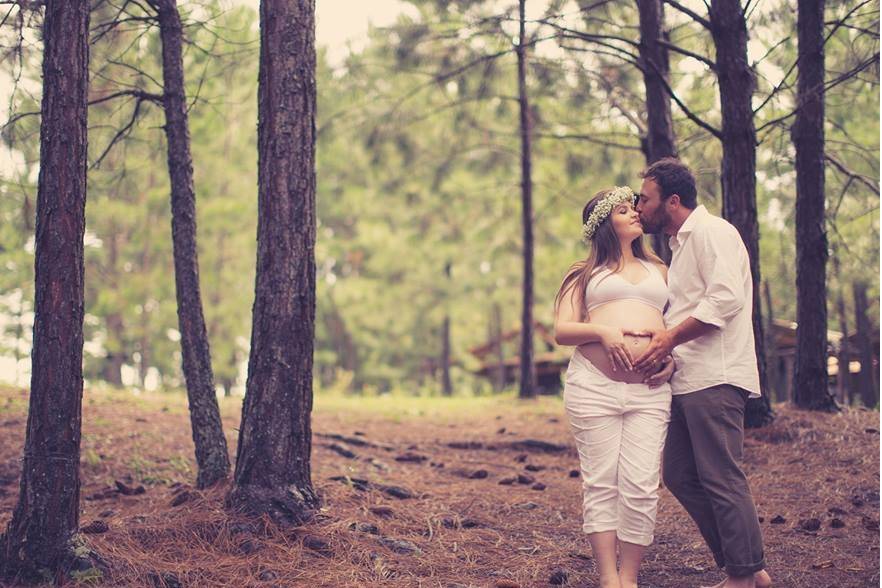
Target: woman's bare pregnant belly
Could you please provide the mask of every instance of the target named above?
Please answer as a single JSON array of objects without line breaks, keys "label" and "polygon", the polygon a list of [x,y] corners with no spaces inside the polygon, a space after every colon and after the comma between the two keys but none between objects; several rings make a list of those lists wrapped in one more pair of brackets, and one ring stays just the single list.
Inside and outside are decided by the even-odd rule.
[{"label": "woman's bare pregnant belly", "polygon": [[[654,307],[636,300],[616,300],[595,308],[589,313],[588,322],[629,330],[659,329],[665,327],[661,312]],[[609,358],[601,342],[584,344],[578,347],[579,352],[608,377],[613,380],[631,383],[641,382],[645,376],[636,372],[613,371]],[[634,336],[624,335],[625,343],[632,359],[638,358],[649,345],[650,338],[645,336]]]}]

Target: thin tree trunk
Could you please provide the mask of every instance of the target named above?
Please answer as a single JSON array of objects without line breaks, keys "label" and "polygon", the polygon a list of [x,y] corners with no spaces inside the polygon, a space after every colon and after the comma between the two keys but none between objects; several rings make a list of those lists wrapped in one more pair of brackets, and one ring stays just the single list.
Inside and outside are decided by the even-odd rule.
[{"label": "thin tree trunk", "polygon": [[637,0],[639,12],[641,39],[639,46],[640,60],[643,66],[643,74],[646,96],[646,107],[648,128],[647,133],[648,152],[647,163],[652,163],[665,157],[677,157],[677,152],[671,112],[670,97],[663,84],[669,79],[669,63],[667,47],[657,42],[665,37],[663,3],[659,0]]},{"label": "thin tree trunk", "polygon": [[502,306],[497,302],[493,303],[491,326],[490,340],[495,342],[495,354],[496,368],[493,375],[494,392],[501,392],[505,386],[505,368],[504,361],[505,359],[502,338],[503,330]]},{"label": "thin tree trunk", "polygon": [[195,196],[186,100],[185,96],[182,48],[182,25],[175,0],[153,0],[158,12],[162,45],[164,97],[163,102],[166,119],[165,129],[168,145],[168,165],[171,187],[172,233],[176,291],[184,375],[186,380],[192,433],[198,467],[197,487],[205,488],[227,478],[230,467],[228,452],[217,401],[200,292],[196,234]]},{"label": "thin tree trunk", "polygon": [[43,30],[43,94],[41,112],[40,149],[35,250],[35,309],[30,397],[19,496],[6,532],[0,538],[0,575],[27,582],[44,580],[46,572],[61,582],[77,557],[74,543],[79,521],[79,469],[83,381],[82,368],[84,289],[84,236],[86,191],[89,3],[84,0],[51,0],[46,3]]},{"label": "thin tree trunk", "polygon": [[[126,360],[125,347],[125,327],[123,319],[118,311],[113,310],[105,316],[105,324],[106,340],[104,345],[107,349],[102,376],[105,381],[118,388],[123,387],[121,369]],[[118,287],[118,264],[121,236],[114,222],[111,229],[111,233],[106,240],[107,245],[108,265],[110,279],[103,285],[117,291]],[[118,304],[114,307],[119,308]]]},{"label": "thin tree trunk", "polygon": [[[146,379],[150,368],[150,359],[151,359],[149,351],[150,347],[150,341],[146,335],[141,337],[140,342],[140,358],[138,364],[138,375],[141,388],[145,388]],[[144,332],[147,333],[148,314],[146,310],[143,310],[141,317],[141,327]]]},{"label": "thin tree trunk", "polygon": [[[667,48],[657,41],[665,37],[663,3],[659,0],[637,0],[639,13],[641,40],[638,48],[643,71],[648,129],[644,149],[647,165],[666,157],[677,157],[677,152],[671,112],[670,98],[663,83],[669,79],[669,62]],[[672,254],[666,237],[662,234],[654,234],[652,238],[652,245],[657,255],[663,259],[666,264],[670,263]]]},{"label": "thin tree trunk", "polygon": [[24,340],[25,329],[23,321],[24,305],[24,294],[20,291],[21,295],[18,301],[15,321],[16,319],[14,356],[15,362],[15,385],[19,385],[21,373],[20,363],[22,358],[20,349]]},{"label": "thin tree trunk", "polygon": [[520,354],[520,382],[519,397],[524,398],[532,398],[536,396],[536,374],[533,356],[533,239],[531,157],[532,119],[527,93],[526,78],[525,0],[519,0],[519,34],[517,50],[521,148],[523,246],[523,260],[524,266],[521,347]]},{"label": "thin tree trunk", "polygon": [[857,388],[864,406],[872,408],[879,404],[879,385],[873,363],[873,353],[870,335],[871,329],[867,310],[866,283],[858,281],[853,283],[853,290],[858,351],[861,365]]},{"label": "thin tree trunk", "polygon": [[[442,325],[442,346],[440,362],[441,363],[442,385],[442,394],[445,396],[451,396],[453,392],[452,382],[450,374],[451,352],[451,321],[449,309],[449,300],[445,300],[445,313]],[[445,265],[444,271],[447,282],[450,283],[452,264],[448,261]]]},{"label": "thin tree trunk", "polygon": [[[768,371],[769,393],[773,395],[776,402],[781,402],[787,398],[782,398],[781,379],[777,346],[774,335],[774,317],[770,290],[768,281],[763,281],[763,290],[766,312],[766,316],[765,335],[767,339],[767,344],[766,348],[768,363]],[[786,392],[782,394],[786,397]]]},{"label": "thin tree trunk", "polygon": [[260,7],[260,28],[261,42],[258,93],[258,160],[259,180],[257,269],[250,355],[235,472],[235,483],[228,497],[228,506],[258,515],[266,514],[278,523],[298,525],[310,518],[320,502],[311,484],[310,470],[312,387],[315,307],[315,125],[316,103],[315,64],[315,6],[313,0],[262,0]]},{"label": "thin tree trunk", "polygon": [[325,309],[322,314],[326,328],[337,356],[337,365],[352,373],[351,388],[356,391],[361,390],[360,366],[357,347],[354,342],[344,319],[337,306],[333,296],[333,291],[329,290],[326,299]]},{"label": "thin tree trunk", "polygon": [[835,411],[838,407],[828,388],[827,355],[826,263],[827,259],[827,242],[825,226],[824,105],[824,0],[798,0],[798,110],[791,132],[796,154],[797,197],[796,204],[796,250],[797,330],[793,398],[796,405],[805,409]]},{"label": "thin tree trunk", "polygon": [[123,320],[119,313],[114,311],[107,314],[105,318],[105,324],[108,335],[108,341],[106,345],[111,348],[107,351],[104,362],[103,379],[110,384],[118,388],[123,386],[121,370],[125,362],[126,356],[123,350],[125,331]]},{"label": "thin tree trunk", "polygon": [[443,319],[442,328],[442,348],[440,361],[441,365],[442,393],[445,396],[451,396],[453,392],[452,383],[450,373],[451,350],[450,337],[450,325],[451,321],[449,315],[445,315]]},{"label": "thin tree trunk", "polygon": [[833,264],[833,276],[837,285],[836,306],[839,328],[842,334],[838,354],[837,395],[837,400],[844,404],[852,404],[852,398],[850,392],[850,355],[847,318],[839,260],[837,251],[834,247],[832,258]]},{"label": "thin tree trunk", "polygon": [[747,30],[744,14],[739,0],[712,0],[710,7],[712,30],[716,51],[716,61],[722,113],[722,166],[723,216],[737,228],[748,250],[753,284],[752,298],[754,338],[762,397],[748,401],[745,413],[745,427],[759,427],[771,422],[774,418],[769,401],[766,371],[765,344],[760,295],[759,234],[756,203],[756,134],[751,101],[755,85],[755,78],[747,57]]}]

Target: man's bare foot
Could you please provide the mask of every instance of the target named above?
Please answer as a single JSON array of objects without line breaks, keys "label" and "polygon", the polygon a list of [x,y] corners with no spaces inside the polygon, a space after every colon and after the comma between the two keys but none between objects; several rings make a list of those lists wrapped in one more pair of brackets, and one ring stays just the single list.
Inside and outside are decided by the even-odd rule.
[{"label": "man's bare foot", "polygon": [[765,569],[755,573],[754,576],[755,584],[756,588],[771,588],[772,585],[772,581],[770,576]]},{"label": "man's bare foot", "polygon": [[[753,574],[753,582],[750,582],[750,577],[739,577],[741,578],[728,577],[717,584],[710,587],[701,587],[704,588],[767,588],[771,588],[772,582],[770,575],[764,569]],[[626,588],[623,582],[622,588]]]},{"label": "man's bare foot", "polygon": [[619,577],[616,575],[609,576],[600,576],[600,588],[623,588],[623,584],[620,584]]},{"label": "man's bare foot", "polygon": [[750,576],[738,577],[729,576],[719,583],[710,587],[701,587],[704,588],[755,588],[758,586],[755,581],[753,575]]},{"label": "man's bare foot", "polygon": [[636,579],[630,579],[619,576],[620,588],[638,588],[638,585]]}]

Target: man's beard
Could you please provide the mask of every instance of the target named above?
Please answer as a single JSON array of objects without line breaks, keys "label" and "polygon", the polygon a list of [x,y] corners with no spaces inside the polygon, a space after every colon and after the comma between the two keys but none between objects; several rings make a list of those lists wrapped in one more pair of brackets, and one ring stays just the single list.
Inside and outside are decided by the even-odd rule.
[{"label": "man's beard", "polygon": [[640,220],[645,234],[657,234],[663,232],[664,228],[670,223],[670,216],[664,208],[660,207],[651,218],[649,217],[641,215]]}]

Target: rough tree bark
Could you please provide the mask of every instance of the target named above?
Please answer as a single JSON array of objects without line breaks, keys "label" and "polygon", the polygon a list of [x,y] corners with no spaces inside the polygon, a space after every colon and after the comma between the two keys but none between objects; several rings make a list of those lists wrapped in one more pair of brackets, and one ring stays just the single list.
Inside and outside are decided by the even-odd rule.
[{"label": "rough tree bark", "polygon": [[531,152],[532,134],[532,121],[526,85],[526,23],[525,8],[526,0],[519,0],[519,35],[516,49],[517,59],[518,88],[520,119],[522,191],[523,257],[524,270],[523,285],[522,324],[520,358],[520,377],[519,398],[532,398],[536,396],[537,380],[534,360],[533,341],[533,246],[532,183],[532,169]]},{"label": "rough tree bark", "polygon": [[205,488],[227,478],[230,467],[226,440],[224,436],[216,395],[207,334],[201,299],[196,238],[196,207],[186,99],[185,94],[182,50],[183,32],[180,18],[175,0],[150,0],[157,12],[162,45],[165,127],[168,146],[167,157],[171,189],[172,232],[178,319],[181,336],[182,362],[187,388],[192,433],[198,467],[197,487]]},{"label": "rough tree bark", "polygon": [[832,411],[839,409],[828,389],[827,358],[827,333],[826,280],[827,242],[825,226],[824,93],[824,0],[798,0],[798,74],[796,119],[791,131],[796,154],[796,249],[797,331],[794,380],[792,393],[795,405],[805,409]]},{"label": "rough tree bark", "polygon": [[228,506],[258,515],[265,514],[280,524],[299,524],[310,519],[320,501],[311,484],[310,467],[312,388],[315,306],[315,117],[316,113],[315,52],[315,5],[313,0],[262,0],[260,7],[261,44],[258,89],[258,243],[255,297],[252,315],[252,337],[233,488],[227,498]]},{"label": "rough tree bark", "polygon": [[719,84],[722,115],[722,168],[723,216],[737,228],[748,250],[753,284],[752,302],[755,345],[762,397],[748,401],[745,413],[745,427],[758,427],[770,423],[774,417],[769,400],[766,370],[765,344],[760,297],[759,233],[756,204],[756,134],[751,100],[755,86],[754,73],[749,64],[747,53],[747,27],[740,0],[712,0],[710,6],[710,24],[716,50],[716,65]]},{"label": "rough tree bark", "polygon": [[46,581],[47,574],[60,583],[70,570],[91,565],[88,559],[76,554],[80,488],[79,469],[83,383],[82,366],[84,294],[84,238],[86,194],[89,2],[82,0],[51,0],[45,3],[42,99],[35,246],[35,312],[33,338],[31,388],[18,501],[5,533],[0,538],[0,575],[25,582]]},{"label": "rough tree bark", "polygon": [[637,0],[639,12],[641,38],[639,46],[640,61],[643,69],[643,76],[646,96],[647,122],[648,164],[665,157],[677,157],[677,152],[672,120],[670,97],[663,82],[668,80],[670,68],[667,48],[657,41],[665,38],[663,6],[661,0]]},{"label": "rough tree bark", "polygon": [[[645,142],[645,151],[647,166],[665,157],[677,157],[677,152],[671,112],[670,96],[665,88],[665,83],[669,78],[670,69],[667,48],[657,41],[665,37],[663,3],[659,0],[637,0],[639,15],[641,40],[638,48],[643,75],[646,98],[647,126],[647,134]],[[668,265],[671,260],[671,251],[666,237],[662,234],[655,234],[652,238],[653,249]]]}]

